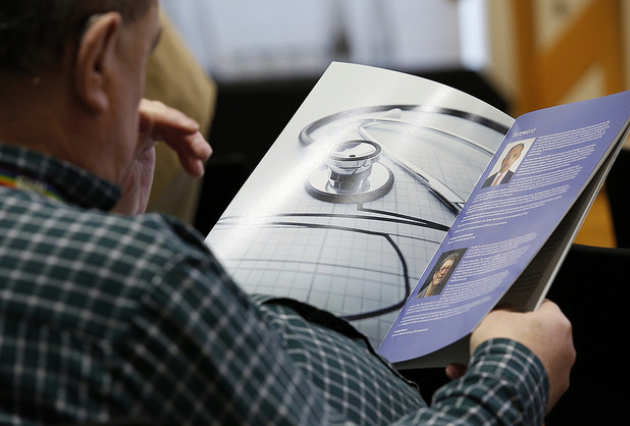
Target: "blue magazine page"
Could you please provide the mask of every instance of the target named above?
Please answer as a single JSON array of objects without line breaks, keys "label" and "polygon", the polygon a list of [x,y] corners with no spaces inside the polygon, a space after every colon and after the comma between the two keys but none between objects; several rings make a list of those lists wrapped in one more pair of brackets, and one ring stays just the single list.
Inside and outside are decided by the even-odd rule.
[{"label": "blue magazine page", "polygon": [[[550,271],[542,275],[550,282],[563,257],[552,234],[560,237],[565,248],[569,246],[580,220],[569,213],[580,210],[583,214],[588,206],[577,201],[586,187],[590,204],[596,193],[624,138],[630,114],[630,91],[617,94],[592,100],[540,110],[519,117],[512,127],[468,199],[380,347],[379,352],[392,362],[404,366],[406,361],[437,353],[426,366],[439,365],[454,361],[465,361],[461,355],[467,351],[466,338],[487,312],[499,302],[517,280],[523,281],[524,272],[536,257],[537,265]],[[532,309],[536,304],[522,289],[536,288],[537,302],[544,296],[549,283],[534,284],[524,283],[509,302],[522,309]]]}]

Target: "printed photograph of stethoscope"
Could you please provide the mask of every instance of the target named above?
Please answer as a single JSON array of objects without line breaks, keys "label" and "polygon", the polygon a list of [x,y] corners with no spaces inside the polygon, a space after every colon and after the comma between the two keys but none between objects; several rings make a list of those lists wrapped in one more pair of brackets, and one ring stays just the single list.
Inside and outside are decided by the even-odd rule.
[{"label": "printed photograph of stethoscope", "polygon": [[[378,345],[419,280],[454,220],[499,146],[512,121],[508,116],[460,92],[420,79],[392,80],[387,89],[366,93],[356,88],[383,87],[382,71],[338,63],[334,72],[325,75],[291,120],[205,240],[225,266],[229,274],[248,292],[297,299],[344,317]],[[421,103],[409,103],[410,98]]]},{"label": "printed photograph of stethoscope", "polygon": [[490,159],[495,153],[494,149],[454,132],[434,127],[417,119],[413,120],[413,113],[441,114],[472,121],[503,134],[509,130],[503,125],[480,116],[453,109],[416,105],[382,105],[384,106],[365,107],[330,115],[313,122],[303,129],[299,136],[300,142],[306,146],[315,142],[318,133],[335,131],[327,128],[342,127],[356,130],[361,139],[343,141],[335,145],[329,156],[326,166],[321,168],[312,175],[307,184],[307,191],[313,196],[324,201],[347,203],[371,201],[381,197],[391,189],[394,179],[391,171],[378,161],[381,155],[387,155],[392,162],[415,178],[432,192],[440,202],[457,214],[464,205],[466,197],[419,165],[405,158],[409,150],[402,143],[400,136],[410,135],[412,131],[425,131],[435,138],[438,135],[452,139],[452,141],[464,144]]},{"label": "printed photograph of stethoscope", "polygon": [[[387,331],[391,318],[380,321],[376,319],[401,308],[418,280],[423,268],[450,226],[508,128],[496,122],[457,110],[418,105],[384,105],[359,108],[340,112],[317,119],[303,128],[296,140],[306,150],[319,144],[327,144],[328,155],[325,161],[310,173],[304,183],[305,200],[295,199],[295,210],[262,217],[254,224],[250,220],[246,226],[259,228],[255,236],[249,235],[249,247],[240,258],[229,258],[228,263],[239,282],[252,291],[294,297],[335,312],[356,323],[367,334],[376,341]],[[493,137],[476,140],[490,141],[484,145],[454,131],[428,124],[440,116],[448,117],[451,123],[463,122],[468,130],[475,129]],[[245,226],[238,216],[227,216],[220,219],[219,226]],[[303,241],[312,241],[312,250],[304,249]],[[380,253],[370,253],[370,247],[380,247]],[[313,205],[312,211],[304,211],[305,205]],[[327,257],[325,251],[337,253]]]}]

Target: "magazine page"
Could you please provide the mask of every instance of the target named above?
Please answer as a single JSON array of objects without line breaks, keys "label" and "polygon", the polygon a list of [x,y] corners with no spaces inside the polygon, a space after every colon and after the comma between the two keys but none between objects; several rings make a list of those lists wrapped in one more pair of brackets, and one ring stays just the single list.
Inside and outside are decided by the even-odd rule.
[{"label": "magazine page", "polygon": [[[588,211],[595,200],[615,160],[624,144],[618,142],[616,147],[611,154],[607,156],[604,162],[561,222],[534,258],[500,301],[499,305],[509,306],[523,312],[535,309],[541,304],[545,297],[569,250],[571,245],[587,215]],[[628,128],[619,140],[622,142],[627,138]]]},{"label": "magazine page", "polygon": [[[582,215],[569,214],[563,227],[557,228],[580,194],[603,164],[608,169],[612,159],[610,155],[620,148],[630,113],[630,91],[603,98],[536,111],[518,118],[449,232],[380,348],[379,352],[392,362],[406,361],[426,355],[457,342],[463,342],[485,314],[497,303],[548,241],[549,262],[559,262],[563,257],[562,252],[571,241],[558,235],[549,240],[555,229],[574,235],[579,220],[595,195],[596,190],[590,190],[576,207]],[[510,301],[530,308],[542,298],[549,285],[544,285],[533,301],[525,293],[521,304],[513,297]],[[535,268],[545,272],[549,281],[555,273],[556,264],[545,268],[539,265]],[[541,288],[529,277],[521,283],[534,289]],[[601,175],[592,182],[597,190],[603,179]],[[442,364],[463,360],[442,358]]]},{"label": "magazine page", "polygon": [[[610,154],[564,218],[516,281],[498,303],[499,306],[505,306],[515,310],[524,312],[538,307],[547,293],[555,276],[558,272],[563,261],[567,254],[576,235],[599,191],[619,151],[622,147],[621,142],[614,152]],[[408,369],[443,367],[449,363],[455,363],[466,364],[469,356],[469,340],[467,336],[443,348],[422,357],[396,363],[396,367],[401,370]]]},{"label": "magazine page", "polygon": [[207,237],[207,243],[237,282],[248,292],[295,298],[347,318],[377,346],[381,342],[502,140],[513,119],[479,100],[446,86],[410,75],[371,67],[341,63],[332,63]]}]

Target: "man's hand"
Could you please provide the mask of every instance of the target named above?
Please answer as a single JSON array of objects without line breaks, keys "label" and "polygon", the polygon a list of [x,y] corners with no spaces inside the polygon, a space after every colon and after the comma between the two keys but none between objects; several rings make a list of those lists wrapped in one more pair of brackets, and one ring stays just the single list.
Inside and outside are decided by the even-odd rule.
[{"label": "man's hand", "polygon": [[[477,346],[487,340],[494,338],[508,338],[524,344],[538,356],[546,370],[550,386],[549,399],[547,407],[548,412],[568,388],[570,371],[575,361],[576,355],[573,343],[571,323],[553,302],[545,300],[536,311],[525,313],[519,313],[501,309],[490,312],[482,321],[472,334],[470,342],[471,354]],[[447,375],[452,378],[460,376],[464,373],[461,366],[448,366]]]},{"label": "man's hand", "polygon": [[140,132],[149,133],[153,141],[163,141],[178,154],[182,166],[192,177],[201,177],[204,173],[204,164],[212,154],[212,150],[209,144],[199,132],[199,125],[193,120],[181,112],[165,105],[160,102],[143,99],[140,104],[139,110],[140,116]]},{"label": "man's hand", "polygon": [[197,123],[179,111],[166,106],[160,102],[143,99],[139,106],[139,133],[135,156],[122,185],[122,197],[113,211],[125,214],[136,214],[144,212],[147,205],[152,184],[155,165],[155,142],[163,141],[176,152],[184,169],[191,175],[195,177],[201,177],[204,172],[204,163],[212,153],[211,147],[201,134]]}]

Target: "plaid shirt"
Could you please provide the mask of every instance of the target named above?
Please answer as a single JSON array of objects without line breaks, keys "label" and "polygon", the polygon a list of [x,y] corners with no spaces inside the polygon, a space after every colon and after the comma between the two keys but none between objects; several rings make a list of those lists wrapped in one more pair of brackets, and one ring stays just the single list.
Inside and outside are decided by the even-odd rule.
[{"label": "plaid shirt", "polygon": [[163,215],[127,217],[107,213],[120,195],[117,188],[75,167],[23,149],[0,145],[0,172],[17,178],[22,184],[17,188],[0,187],[0,424],[23,425],[130,419],[163,424],[328,424],[353,422],[361,424],[406,423],[465,424],[476,423],[541,424],[549,386],[541,363],[525,346],[502,338],[486,342],[475,351],[466,376],[438,390],[430,407],[422,400],[416,388],[373,352],[366,339],[347,323],[323,311],[289,300],[247,296],[226,274],[195,232]]}]

